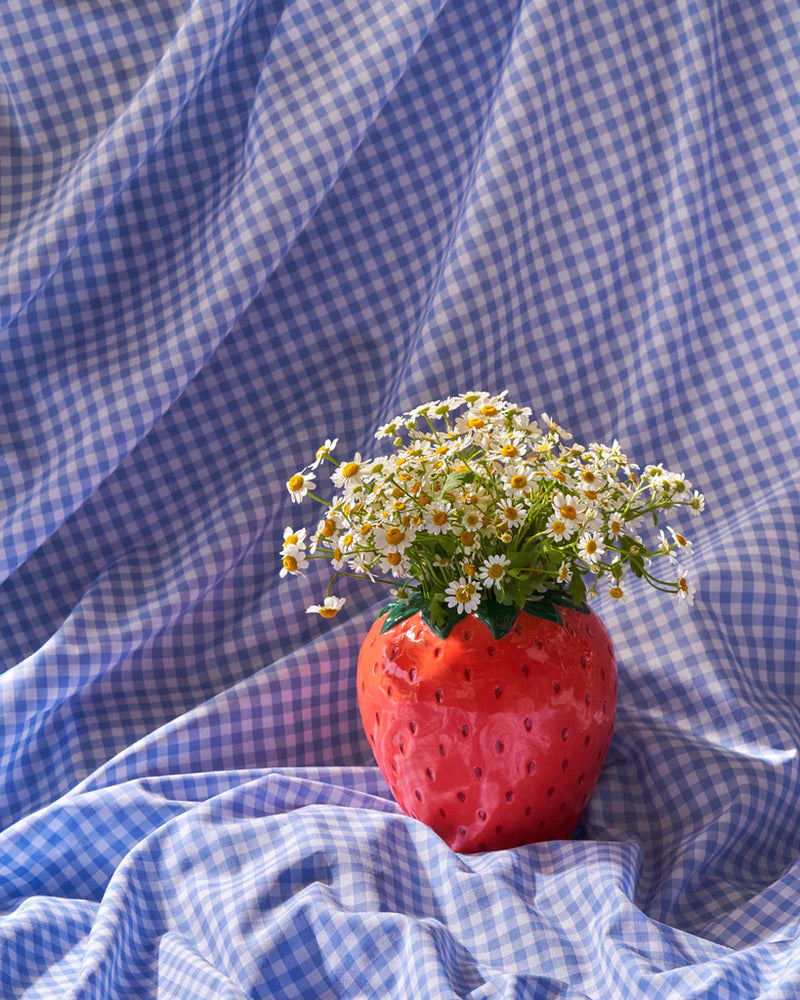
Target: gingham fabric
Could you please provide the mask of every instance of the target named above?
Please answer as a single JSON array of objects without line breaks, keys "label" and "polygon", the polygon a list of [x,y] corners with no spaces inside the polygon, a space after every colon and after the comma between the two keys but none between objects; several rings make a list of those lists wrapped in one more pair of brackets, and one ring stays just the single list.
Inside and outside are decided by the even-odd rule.
[{"label": "gingham fabric", "polygon": [[[800,684],[798,680],[798,315],[800,311],[800,9],[795,4],[660,0],[165,0],[49,4],[0,3],[0,478],[2,482],[0,636],[0,997],[12,998],[468,998],[472,999],[797,998],[800,994]],[[354,673],[360,643],[386,592],[350,579],[345,610],[332,623],[304,613],[329,578],[278,579],[283,527],[302,518],[283,485],[326,437],[339,436],[341,454],[374,453],[376,426],[415,404],[480,387],[553,415],[582,441],[620,441],[631,460],[682,470],[705,494],[709,510],[691,526],[696,605],[682,614],[671,596],[636,585],[624,605],[602,596],[592,603],[615,639],[620,673],[619,710],[609,757],[574,839],[476,855],[458,854],[396,806],[374,763],[357,714]]]}]

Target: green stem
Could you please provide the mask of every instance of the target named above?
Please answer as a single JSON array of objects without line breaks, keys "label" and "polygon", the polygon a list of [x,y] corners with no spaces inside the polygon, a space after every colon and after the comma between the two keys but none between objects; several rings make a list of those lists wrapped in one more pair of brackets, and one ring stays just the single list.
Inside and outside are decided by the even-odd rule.
[{"label": "green stem", "polygon": [[332,506],[331,502],[325,500],[319,497],[315,493],[308,492],[306,495],[312,499],[326,506],[330,507]]}]

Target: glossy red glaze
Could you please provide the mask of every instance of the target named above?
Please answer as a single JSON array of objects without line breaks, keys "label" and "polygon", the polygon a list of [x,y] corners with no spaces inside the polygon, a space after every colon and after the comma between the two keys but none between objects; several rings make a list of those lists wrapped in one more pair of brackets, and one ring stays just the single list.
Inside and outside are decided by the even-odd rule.
[{"label": "glossy red glaze", "polygon": [[424,624],[418,613],[381,634],[382,617],[375,622],[362,644],[357,669],[358,704],[375,759],[402,810],[432,828],[454,851],[469,852],[506,848],[544,840],[569,838],[582,814],[605,759],[613,729],[617,692],[617,672],[613,647],[602,621],[593,613],[564,608],[560,624],[520,613],[509,635],[495,641],[487,627],[471,616],[462,619],[444,641]]}]

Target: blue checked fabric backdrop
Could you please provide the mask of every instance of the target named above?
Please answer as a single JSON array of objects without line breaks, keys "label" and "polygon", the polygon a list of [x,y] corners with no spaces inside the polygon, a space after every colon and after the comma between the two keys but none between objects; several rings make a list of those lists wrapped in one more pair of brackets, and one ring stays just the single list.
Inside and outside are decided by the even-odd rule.
[{"label": "blue checked fabric backdrop", "polygon": [[[0,460],[2,544],[0,551],[0,997],[7,998],[564,998],[795,998],[800,997],[800,683],[798,679],[798,324],[800,284],[800,12],[794,3],[699,0],[208,0],[30,4],[0,4]],[[299,516],[283,484],[327,436],[339,436],[341,454],[372,453],[376,426],[419,402],[478,387],[549,412],[584,441],[619,439],[632,460],[681,470],[706,493],[708,512],[692,525],[696,606],[680,615],[670,596],[636,587],[629,602],[594,601],[617,644],[621,686],[616,730],[606,766],[574,839],[484,855],[455,855],[427,828],[400,813],[373,762],[357,714],[353,678],[358,645],[385,593],[349,580],[347,609],[331,624],[304,613],[326,579],[278,580],[282,527]]]}]

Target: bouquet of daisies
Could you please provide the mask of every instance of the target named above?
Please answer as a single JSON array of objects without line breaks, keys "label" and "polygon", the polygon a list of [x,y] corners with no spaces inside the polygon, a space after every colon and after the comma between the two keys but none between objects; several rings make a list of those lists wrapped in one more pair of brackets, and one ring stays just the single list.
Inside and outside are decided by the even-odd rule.
[{"label": "bouquet of daisies", "polygon": [[[684,506],[692,516],[702,514],[706,500],[683,475],[657,465],[637,466],[629,461],[616,440],[610,445],[574,443],[572,436],[545,413],[536,422],[530,409],[506,401],[507,390],[497,395],[476,391],[421,405],[380,427],[374,437],[391,442],[392,453],[367,459],[358,453],[342,463],[332,456],[338,440],[326,440],[310,465],[291,476],[286,485],[293,501],[309,499],[325,507],[324,515],[310,534],[305,528],[285,527],[280,576],[301,576],[312,559],[330,561],[333,571],[324,601],[306,609],[327,618],[335,616],[345,601],[331,592],[339,576],[354,576],[393,586],[393,597],[416,602],[433,622],[474,613],[486,602],[518,609],[557,590],[577,606],[605,586],[610,597],[624,601],[628,573],[691,605],[695,589],[682,566],[693,546],[684,534],[666,525],[647,543],[639,532],[647,524],[659,528],[659,512]],[[331,482],[338,492],[329,500],[317,495],[317,471],[324,462],[332,466]],[[652,568],[657,559],[664,559],[665,570]]]}]

